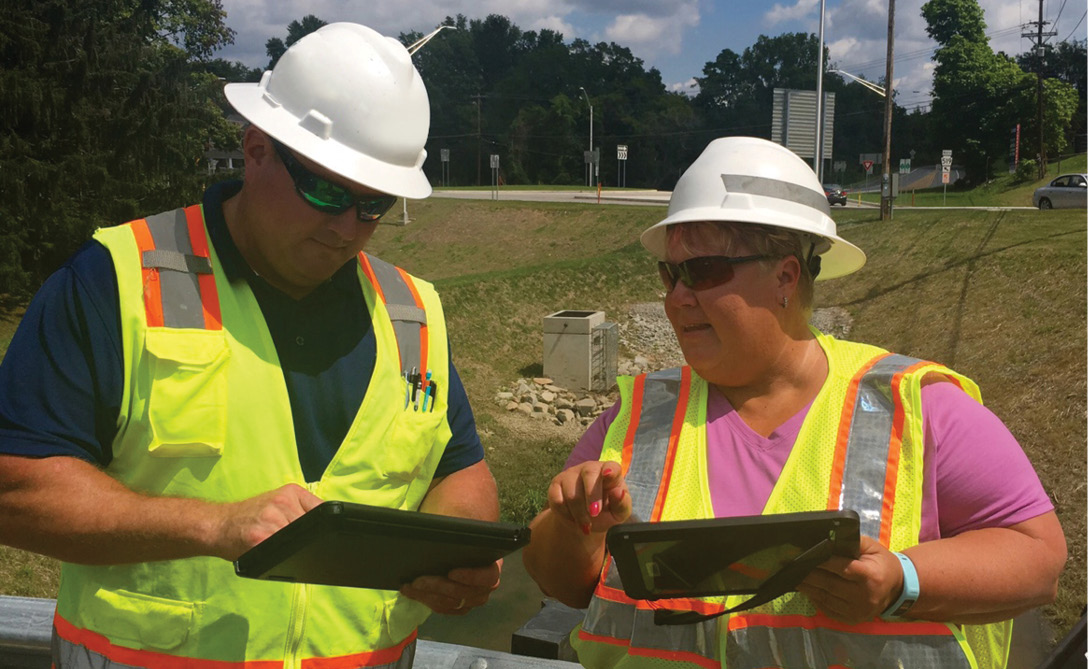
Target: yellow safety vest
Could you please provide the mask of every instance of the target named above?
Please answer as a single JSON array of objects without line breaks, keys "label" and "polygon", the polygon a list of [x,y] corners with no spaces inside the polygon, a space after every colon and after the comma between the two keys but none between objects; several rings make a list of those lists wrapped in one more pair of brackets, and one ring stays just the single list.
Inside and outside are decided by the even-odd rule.
[{"label": "yellow safety vest", "polygon": [[[989,625],[958,625],[921,621],[872,621],[854,626],[823,616],[801,593],[789,593],[753,609],[687,625],[654,625],[654,610],[662,608],[714,615],[741,603],[745,597],[636,601],[625,596],[621,579],[608,558],[583,623],[572,633],[571,642],[584,666],[593,668],[658,669],[665,666],[716,669],[883,667],[948,667],[996,669],[1006,666],[1012,622]],[[897,552],[920,542],[924,442],[921,411],[921,382],[927,374],[940,374],[981,402],[975,383],[941,365],[889,353],[875,347],[841,341],[815,332],[829,362],[829,376],[808,412],[789,457],[762,513],[767,514],[820,510],[853,509],[861,516],[861,532]],[[706,456],[706,381],[686,367],[620,379],[621,409],[606,435],[601,459],[622,462],[636,516],[648,521],[714,518],[709,489]]]},{"label": "yellow safety vest", "polygon": [[[207,236],[201,206],[191,206],[97,232],[95,236],[112,254],[119,287],[124,363],[124,391],[112,461],[105,471],[130,488],[151,494],[228,502],[243,500],[290,482],[305,486],[319,497],[411,510],[419,508],[451,433],[446,416],[449,366],[446,329],[438,297],[431,286],[376,258],[360,253],[358,274],[376,337],[377,357],[369,388],[348,433],[319,481],[307,484],[299,463],[288,396],[276,351],[254,295],[245,281],[228,281]],[[159,666],[228,669],[232,667],[312,667],[411,666],[417,627],[430,613],[425,606],[388,591],[258,581],[235,576],[231,563],[211,556],[128,565],[94,566],[64,564],[55,620],[54,664],[58,667]],[[405,410],[402,368],[430,369],[438,389],[434,411]]]}]

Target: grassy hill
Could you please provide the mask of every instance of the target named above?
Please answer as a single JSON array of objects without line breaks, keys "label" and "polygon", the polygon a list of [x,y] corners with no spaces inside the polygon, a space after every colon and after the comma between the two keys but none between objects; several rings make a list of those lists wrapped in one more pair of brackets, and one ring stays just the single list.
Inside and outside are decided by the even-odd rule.
[{"label": "grassy hill", "polygon": [[[1032,207],[1032,195],[1035,189],[1048,183],[1059,174],[1076,173],[1084,173],[1088,169],[1085,154],[1079,154],[1064,159],[1060,162],[1052,161],[1048,163],[1047,178],[1017,184],[1013,175],[1003,174],[976,188],[962,191],[949,186],[947,195],[942,187],[933,188],[914,192],[901,192],[895,202],[896,206],[1005,206]],[[862,194],[862,201],[879,204],[879,195],[874,193]]]},{"label": "grassy hill", "polygon": [[[1020,440],[1054,501],[1069,540],[1071,559],[1063,577],[1059,604],[1047,612],[1059,633],[1069,628],[1085,604],[1086,468],[1086,235],[1084,211],[899,211],[892,222],[880,222],[872,211],[835,210],[841,234],[868,251],[869,264],[853,276],[817,285],[817,307],[841,306],[855,318],[851,338],[945,363],[978,380],[987,402]],[[473,402],[484,446],[499,484],[504,518],[525,521],[541,506],[548,481],[559,468],[580,432],[548,426],[509,414],[491,399],[515,379],[542,372],[542,317],[560,309],[604,310],[609,321],[624,323],[629,304],[660,300],[661,291],[652,261],[637,243],[638,233],[664,214],[662,208],[430,199],[408,205],[412,221],[407,227],[383,227],[376,233],[370,250],[435,283],[443,297],[457,364]],[[54,563],[0,548],[0,593],[52,597],[56,586]],[[0,323],[0,349],[15,321],[17,314]]]}]

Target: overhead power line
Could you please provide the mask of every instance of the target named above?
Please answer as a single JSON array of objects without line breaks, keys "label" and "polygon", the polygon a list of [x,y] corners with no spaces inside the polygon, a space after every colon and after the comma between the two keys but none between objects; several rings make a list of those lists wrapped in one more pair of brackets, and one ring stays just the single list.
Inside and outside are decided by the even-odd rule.
[{"label": "overhead power line", "polygon": [[1088,15],[1088,11],[1086,11],[1079,20],[1074,28],[1066,38],[1062,41],[1066,43],[1079,28],[1081,24],[1085,19]]}]

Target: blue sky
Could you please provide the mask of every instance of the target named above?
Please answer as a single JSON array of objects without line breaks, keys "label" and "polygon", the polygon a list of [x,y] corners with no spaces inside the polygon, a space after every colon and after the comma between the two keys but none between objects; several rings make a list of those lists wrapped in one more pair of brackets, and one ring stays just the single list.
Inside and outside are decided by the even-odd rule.
[{"label": "blue sky", "polygon": [[[222,0],[229,26],[237,32],[235,44],[216,55],[260,68],[267,63],[263,42],[271,36],[285,36],[287,23],[311,13],[326,21],[348,20],[363,23],[389,36],[413,30],[428,33],[446,17],[461,13],[472,19],[495,13],[507,16],[524,31],[547,28],[561,32],[567,41],[579,36],[592,42],[613,41],[629,48],[649,67],[657,67],[669,88],[693,93],[693,78],[702,75],[702,67],[726,47],[740,53],[760,36],[802,31],[817,33],[820,0],[579,0],[306,0]],[[887,0],[825,0],[825,39],[833,62],[841,69],[874,81],[885,76]],[[894,79],[899,103],[911,109],[928,105],[935,43],[927,37],[920,9],[925,0],[896,0]],[[1039,0],[981,0],[992,48],[1014,54],[1029,50],[1032,42],[1021,37],[1023,24],[1038,19]],[[1050,40],[1086,39],[1085,0],[1044,0],[1044,18],[1052,23],[1046,28],[1059,33]]]}]

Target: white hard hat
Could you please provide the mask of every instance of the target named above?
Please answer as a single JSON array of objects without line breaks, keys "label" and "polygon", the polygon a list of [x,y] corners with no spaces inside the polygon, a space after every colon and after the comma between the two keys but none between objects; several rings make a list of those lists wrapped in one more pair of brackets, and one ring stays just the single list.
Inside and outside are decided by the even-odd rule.
[{"label": "white hard hat", "polygon": [[225,86],[226,98],[240,114],[263,131],[301,155],[350,180],[382,192],[415,199],[427,197],[433,189],[422,170],[429,124],[429,101],[424,84],[406,48],[396,39],[383,36],[368,27],[352,23],[331,23],[301,38],[284,53],[273,69],[265,72],[259,84],[235,83]]},{"label": "white hard hat", "polygon": [[648,250],[660,259],[666,258],[666,227],[678,223],[702,221],[746,222],[794,230],[818,237],[827,243],[817,243],[816,251],[821,257],[820,279],[830,279],[854,272],[865,263],[865,254],[857,247],[838,236],[822,186],[811,168],[791,150],[767,140],[751,137],[726,137],[713,140],[678,180],[670,200],[667,217],[642,233],[641,241]]}]

